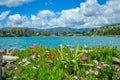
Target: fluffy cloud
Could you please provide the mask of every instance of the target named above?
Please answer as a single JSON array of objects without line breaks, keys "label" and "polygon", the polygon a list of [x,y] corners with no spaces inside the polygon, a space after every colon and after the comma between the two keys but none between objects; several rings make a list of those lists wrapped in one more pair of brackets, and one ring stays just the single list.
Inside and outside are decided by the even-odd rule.
[{"label": "fluffy cloud", "polygon": [[81,3],[79,8],[70,9],[68,10],[64,10],[60,12],[59,16],[55,13],[51,11],[47,10],[41,11],[36,15],[32,15],[31,18],[33,27],[34,26],[40,28],[44,28],[59,27],[63,27],[80,28],[97,27],[110,24],[119,23],[120,23],[120,17],[119,19],[120,13],[120,4],[119,6],[120,0],[110,0],[105,3],[107,4],[102,5],[98,4],[97,0],[87,0],[86,2],[82,3]]},{"label": "fluffy cloud", "polygon": [[55,15],[55,13],[51,11],[47,10],[42,10],[44,11],[40,11],[37,15],[31,15],[31,18],[33,26],[38,27],[42,27],[40,28],[46,27],[50,27],[49,24],[50,20],[52,20]]},{"label": "fluffy cloud", "polygon": [[26,3],[33,1],[31,0],[0,0],[0,5],[4,5],[10,7],[18,6],[23,4]]},{"label": "fluffy cloud", "polygon": [[19,14],[14,14],[16,15],[12,15],[8,17],[8,20],[6,26],[9,27],[28,27],[29,26],[29,22],[26,16],[22,16]]},{"label": "fluffy cloud", "polygon": [[4,13],[3,11],[0,15],[0,21],[4,20],[10,12],[11,11],[5,11]]}]

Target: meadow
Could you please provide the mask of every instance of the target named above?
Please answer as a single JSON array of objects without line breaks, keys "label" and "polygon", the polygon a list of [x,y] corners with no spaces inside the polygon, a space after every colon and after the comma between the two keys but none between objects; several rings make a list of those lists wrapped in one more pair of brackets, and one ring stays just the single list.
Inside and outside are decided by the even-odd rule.
[{"label": "meadow", "polygon": [[120,58],[120,51],[115,47],[109,48],[111,47],[106,46],[100,47],[94,47],[83,46],[85,47],[78,46],[75,48],[69,48],[71,47],[61,45],[61,46],[54,48],[49,48],[42,46],[36,46],[33,44],[28,48],[17,53],[13,54],[13,56],[17,56],[20,58],[14,63],[15,65],[15,67],[11,69],[5,69],[4,71],[3,78],[6,80],[117,80],[117,69],[113,67],[114,60],[113,62],[112,57],[115,57]]}]

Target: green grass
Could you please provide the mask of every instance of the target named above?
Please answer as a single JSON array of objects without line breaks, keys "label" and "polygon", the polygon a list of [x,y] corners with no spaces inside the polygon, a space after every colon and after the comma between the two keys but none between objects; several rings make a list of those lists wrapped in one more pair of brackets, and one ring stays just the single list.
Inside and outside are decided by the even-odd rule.
[{"label": "green grass", "polygon": [[[116,69],[112,67],[113,62],[112,59],[113,56],[116,57],[120,58],[120,51],[117,50],[116,47],[111,48],[107,47],[100,47],[96,48],[86,47],[88,48],[81,47],[79,46],[74,49],[69,48],[71,47],[63,46],[55,48],[50,48],[38,46],[37,46],[32,49],[28,48],[25,50],[23,50],[15,54],[12,55],[20,57],[19,58],[16,62],[16,69],[7,70],[7,69],[5,70],[4,75],[3,77],[7,80],[83,80],[81,79],[86,80],[117,80],[116,77]],[[88,58],[86,60],[82,60],[82,57],[85,56]],[[32,57],[35,52],[37,54],[35,58],[32,58]],[[26,59],[28,60],[25,60]]]}]

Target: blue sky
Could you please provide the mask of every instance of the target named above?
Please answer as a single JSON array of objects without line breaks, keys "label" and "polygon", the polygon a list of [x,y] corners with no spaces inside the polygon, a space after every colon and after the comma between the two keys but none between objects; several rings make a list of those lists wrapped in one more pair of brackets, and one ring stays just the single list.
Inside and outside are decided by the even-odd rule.
[{"label": "blue sky", "polygon": [[[120,0],[8,0],[1,0],[0,3],[0,27],[27,27],[44,28],[63,27],[80,28],[93,27],[97,27],[110,24],[119,23],[119,21],[120,21],[118,17],[120,12],[120,8],[119,4]],[[113,15],[111,18],[108,16]],[[115,6],[118,5],[117,7]]]}]

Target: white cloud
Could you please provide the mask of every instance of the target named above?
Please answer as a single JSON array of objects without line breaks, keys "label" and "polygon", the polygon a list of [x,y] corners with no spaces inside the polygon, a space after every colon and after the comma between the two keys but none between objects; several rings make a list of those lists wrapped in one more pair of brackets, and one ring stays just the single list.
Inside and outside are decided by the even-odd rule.
[{"label": "white cloud", "polygon": [[0,5],[4,5],[9,7],[13,7],[21,5],[25,3],[27,3],[32,1],[34,0],[0,0]]},{"label": "white cloud", "polygon": [[[120,13],[120,4],[119,6],[120,0],[109,0],[103,5],[98,4],[97,0],[86,0],[86,2],[80,4],[80,7],[67,10],[63,10],[60,12],[56,12],[56,13],[52,11],[48,10],[43,10],[38,12],[38,14],[34,15],[36,14],[31,15],[31,22],[33,27],[40,28],[48,28],[59,27],[63,27],[80,28],[97,27],[110,24],[119,23],[120,23],[120,17],[119,19]],[[10,27],[28,27],[29,25],[29,21],[27,17],[26,16],[22,16],[19,14],[14,14],[9,16],[5,26]],[[0,5],[5,5],[11,7],[20,5],[27,2],[34,1],[32,0],[8,0],[10,1],[4,0],[0,0]],[[4,20],[10,12],[11,11],[7,11],[0,13],[0,21]]]},{"label": "white cloud", "polygon": [[40,11],[37,15],[31,15],[31,18],[33,26],[42,28],[47,27],[49,27],[49,25],[48,25],[50,20],[53,19],[54,15],[55,17],[55,13],[51,11],[47,10],[42,10],[44,11]]},{"label": "white cloud", "polygon": [[3,11],[0,15],[0,21],[4,20],[10,12],[11,11],[5,11],[4,13]]},{"label": "white cloud", "polygon": [[58,14],[51,11],[47,10],[40,11],[37,15],[32,15],[31,18],[33,27],[34,26],[40,28],[44,28],[59,27],[63,27],[80,28],[93,27],[97,27],[110,24],[119,23],[120,23],[120,17],[119,19],[120,13],[120,4],[119,6],[120,0],[110,0],[105,3],[107,4],[102,5],[98,4],[97,0],[88,0],[85,2],[80,4],[80,7],[78,8],[71,9],[67,10],[63,10],[60,12],[59,13],[59,17],[57,16]]},{"label": "white cloud", "polygon": [[19,14],[15,14],[10,16],[9,15],[8,20],[6,26],[9,27],[28,27],[29,26],[29,22],[26,16],[22,16]]}]

